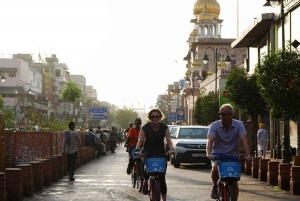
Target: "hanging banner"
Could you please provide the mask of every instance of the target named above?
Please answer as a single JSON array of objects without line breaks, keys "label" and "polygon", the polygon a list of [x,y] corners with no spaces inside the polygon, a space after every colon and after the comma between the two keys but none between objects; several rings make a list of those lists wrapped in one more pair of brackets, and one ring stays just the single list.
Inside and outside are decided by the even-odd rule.
[{"label": "hanging banner", "polygon": [[169,112],[168,118],[169,122],[176,122],[176,112]]}]

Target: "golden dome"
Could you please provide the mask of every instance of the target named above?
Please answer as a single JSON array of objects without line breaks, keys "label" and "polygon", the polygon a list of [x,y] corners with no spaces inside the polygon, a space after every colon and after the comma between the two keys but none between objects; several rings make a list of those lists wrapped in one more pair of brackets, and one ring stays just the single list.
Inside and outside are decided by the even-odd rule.
[{"label": "golden dome", "polygon": [[214,74],[214,72],[212,68],[211,67],[207,73],[208,76],[210,76]]},{"label": "golden dome", "polygon": [[200,64],[199,60],[195,60],[192,62],[192,66],[195,68],[199,68],[201,66],[201,62]]},{"label": "golden dome", "polygon": [[197,18],[197,22],[211,22],[213,19],[212,15],[206,10],[206,6],[203,11],[199,14]]},{"label": "golden dome", "polygon": [[215,0],[197,0],[194,5],[194,7],[193,12],[196,17],[203,11],[205,6],[206,6],[206,10],[213,16],[211,17],[218,17],[220,13],[220,7],[219,3]]},{"label": "golden dome", "polygon": [[190,38],[193,38],[197,37],[198,33],[198,31],[199,30],[195,29],[190,33]]}]

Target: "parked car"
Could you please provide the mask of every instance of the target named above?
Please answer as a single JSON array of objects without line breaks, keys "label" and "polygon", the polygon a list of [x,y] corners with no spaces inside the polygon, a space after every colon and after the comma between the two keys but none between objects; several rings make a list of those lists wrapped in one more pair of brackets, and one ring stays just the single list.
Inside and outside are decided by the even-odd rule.
[{"label": "parked car", "polygon": [[171,156],[171,162],[175,168],[179,168],[181,163],[205,163],[210,166],[211,162],[207,157],[206,155],[207,135],[209,128],[210,127],[204,126],[177,126],[174,134],[171,134],[171,138],[172,144],[174,148],[175,154]]},{"label": "parked car", "polygon": [[[173,135],[174,135],[178,127],[178,125],[170,125],[172,126],[168,125],[171,137]],[[165,140],[165,149],[167,153],[169,151],[169,147],[168,147],[166,139]],[[170,157],[168,154],[166,157],[167,161],[170,161]]]}]

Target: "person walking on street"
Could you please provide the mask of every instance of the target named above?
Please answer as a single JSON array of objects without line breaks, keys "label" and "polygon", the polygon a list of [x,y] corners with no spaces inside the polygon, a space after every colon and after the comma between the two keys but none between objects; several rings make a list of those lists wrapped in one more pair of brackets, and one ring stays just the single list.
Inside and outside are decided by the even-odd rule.
[{"label": "person walking on street", "polygon": [[110,147],[111,153],[115,153],[115,149],[117,140],[117,133],[114,131],[115,129],[113,126],[111,132],[110,130],[110,135],[108,139],[107,139],[110,143]]},{"label": "person walking on street", "polygon": [[131,128],[130,128],[127,139],[124,146],[128,148],[128,152],[129,160],[126,172],[127,172],[128,175],[131,174],[133,168],[134,162],[133,157],[131,153],[131,149],[135,146],[137,145],[139,135],[141,128],[141,126],[142,122],[140,118],[136,118],[138,119],[135,119],[134,124],[135,126]]},{"label": "person walking on street", "polygon": [[120,128],[117,134],[118,136],[118,145],[121,146],[122,146],[122,142],[123,132],[121,130],[121,128]]},{"label": "person walking on street", "polygon": [[[164,144],[164,138],[168,142],[169,150],[169,154],[174,153],[169,130],[167,125],[160,122],[164,117],[164,116],[161,110],[157,108],[153,108],[147,115],[147,118],[149,122],[143,126],[140,132],[136,149],[136,154],[140,156],[142,155],[151,156],[158,156],[165,155],[166,152]],[[166,201],[167,193],[167,188],[165,174],[160,175],[160,184],[159,184],[163,201]],[[148,180],[150,176],[149,176],[145,170],[144,175],[143,194],[148,194]],[[144,147],[142,152],[139,150],[143,145]]]},{"label": "person walking on street", "polygon": [[74,176],[76,168],[76,164],[78,148],[79,145],[79,151],[83,150],[82,149],[82,145],[78,132],[74,130],[75,128],[75,123],[73,122],[69,122],[68,126],[69,128],[69,130],[64,132],[64,136],[62,146],[62,155],[67,155],[67,163],[69,176],[69,180],[71,181],[75,181]]},{"label": "person walking on street", "polygon": [[266,154],[268,144],[269,136],[268,132],[265,128],[264,130],[265,125],[262,123],[259,124],[260,129],[259,129],[257,134],[258,150],[258,154],[260,158],[261,156],[264,160],[266,156]]},{"label": "person walking on street", "polygon": [[[247,139],[247,134],[244,125],[241,121],[236,120],[232,118],[234,113],[233,107],[229,104],[223,104],[220,109],[219,115],[221,119],[212,123],[209,129],[208,134],[208,141],[206,149],[206,153],[208,158],[212,160],[212,165],[211,176],[213,183],[213,187],[211,195],[211,199],[219,199],[217,181],[219,180],[219,176],[217,166],[218,161],[214,161],[214,154],[218,154],[220,153],[232,156],[238,156],[238,142],[239,138],[242,143],[246,156],[246,161],[251,159],[250,155],[250,151]],[[239,188],[238,190],[238,182],[233,182],[235,197],[238,201]]]}]

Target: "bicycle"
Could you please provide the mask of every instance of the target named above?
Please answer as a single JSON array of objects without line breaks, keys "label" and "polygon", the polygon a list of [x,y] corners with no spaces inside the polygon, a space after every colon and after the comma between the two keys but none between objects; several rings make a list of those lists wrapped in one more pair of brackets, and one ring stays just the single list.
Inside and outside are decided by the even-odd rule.
[{"label": "bicycle", "polygon": [[146,169],[147,174],[150,176],[149,179],[150,182],[148,194],[150,199],[150,201],[160,201],[161,196],[160,187],[160,175],[165,174],[167,161],[165,156],[158,156],[156,157],[146,157],[144,158],[144,162]]},{"label": "bicycle", "polygon": [[235,195],[233,184],[233,182],[236,182],[240,180],[242,166],[242,162],[238,157],[230,156],[223,154],[217,154],[215,155],[214,156],[214,160],[219,160],[218,164],[217,165],[219,175],[218,186],[219,201],[234,201],[236,200]]},{"label": "bicycle", "polygon": [[131,176],[132,184],[133,188],[137,187],[137,189],[140,193],[142,190],[142,185],[144,180],[143,169],[143,165],[141,161],[141,157],[136,155],[135,154],[136,147],[134,145],[131,149],[131,154],[133,158],[134,162],[133,170],[131,174]]}]

